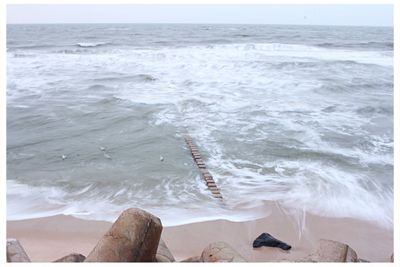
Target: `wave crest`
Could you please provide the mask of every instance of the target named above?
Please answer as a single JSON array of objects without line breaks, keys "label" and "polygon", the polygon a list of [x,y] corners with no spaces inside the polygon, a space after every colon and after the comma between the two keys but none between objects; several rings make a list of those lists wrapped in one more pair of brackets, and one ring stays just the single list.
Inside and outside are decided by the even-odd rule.
[{"label": "wave crest", "polygon": [[84,42],[80,43],[75,44],[79,47],[97,47],[106,45],[109,43],[103,42]]}]

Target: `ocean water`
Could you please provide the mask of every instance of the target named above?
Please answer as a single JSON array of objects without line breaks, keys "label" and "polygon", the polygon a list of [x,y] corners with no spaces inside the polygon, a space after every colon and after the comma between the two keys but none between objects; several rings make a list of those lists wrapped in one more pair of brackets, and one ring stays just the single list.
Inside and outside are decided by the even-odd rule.
[{"label": "ocean water", "polygon": [[[358,218],[391,228],[393,223],[393,28],[265,25],[83,24],[57,25],[7,25],[7,220],[21,219],[60,214],[112,221],[127,207],[141,207],[161,217],[164,226],[218,218],[240,221],[264,216],[263,203],[268,200],[279,201],[283,206],[326,216]],[[183,139],[185,135],[190,135],[199,149],[224,198],[223,204],[213,198],[204,183]]]}]

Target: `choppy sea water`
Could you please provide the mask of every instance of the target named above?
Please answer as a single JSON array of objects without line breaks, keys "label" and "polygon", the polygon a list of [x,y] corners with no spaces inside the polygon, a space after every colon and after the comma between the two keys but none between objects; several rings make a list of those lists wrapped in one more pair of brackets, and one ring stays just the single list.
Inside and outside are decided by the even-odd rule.
[{"label": "choppy sea water", "polygon": [[[393,28],[262,25],[191,25],[67,24],[63,25],[7,25],[7,219],[21,219],[60,214],[66,214],[84,218],[112,220],[127,207],[141,207],[159,216],[165,226],[216,218],[240,221],[265,215],[254,210],[268,200],[276,200],[286,206],[326,216],[359,218],[373,221],[390,228],[393,222]],[[224,205],[213,198],[202,180],[183,139],[186,134],[192,136],[224,197]]]}]

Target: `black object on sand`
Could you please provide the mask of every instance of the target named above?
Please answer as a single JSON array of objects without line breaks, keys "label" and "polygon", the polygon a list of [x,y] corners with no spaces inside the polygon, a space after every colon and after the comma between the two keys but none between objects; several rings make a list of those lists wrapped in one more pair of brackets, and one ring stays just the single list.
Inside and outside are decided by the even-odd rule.
[{"label": "black object on sand", "polygon": [[253,248],[257,248],[263,246],[274,247],[278,247],[284,250],[290,250],[291,248],[291,246],[275,238],[269,234],[267,233],[263,233],[255,239],[253,243]]}]

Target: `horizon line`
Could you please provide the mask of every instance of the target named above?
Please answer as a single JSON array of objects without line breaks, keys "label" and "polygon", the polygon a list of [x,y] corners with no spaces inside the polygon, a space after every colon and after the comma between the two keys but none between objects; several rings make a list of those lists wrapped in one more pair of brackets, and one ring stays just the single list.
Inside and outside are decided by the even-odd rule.
[{"label": "horizon line", "polygon": [[33,22],[27,23],[6,23],[6,25],[48,25],[71,24],[178,24],[201,25],[270,25],[293,26],[328,26],[351,27],[384,27],[393,28],[395,24],[389,25],[368,25],[346,24],[292,24],[270,23],[231,23],[227,22],[225,23],[221,23],[191,22]]}]

